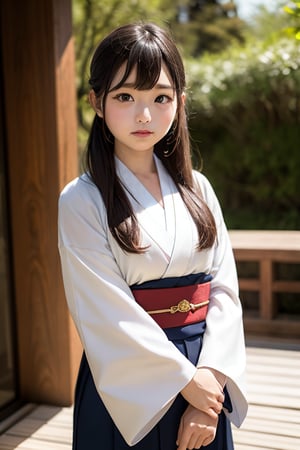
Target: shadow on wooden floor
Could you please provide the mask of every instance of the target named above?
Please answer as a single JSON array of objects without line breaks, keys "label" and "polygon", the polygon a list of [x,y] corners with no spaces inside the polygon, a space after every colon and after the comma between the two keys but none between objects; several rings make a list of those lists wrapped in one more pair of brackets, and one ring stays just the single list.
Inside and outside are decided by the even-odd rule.
[{"label": "shadow on wooden floor", "polygon": [[[240,429],[233,428],[235,450],[300,450],[300,342],[267,340],[255,337],[247,339],[247,353],[248,365],[247,376],[249,407],[249,413],[244,423]],[[0,450],[71,450],[72,428],[72,408],[60,408],[49,406],[36,406],[22,419],[0,436]]]}]

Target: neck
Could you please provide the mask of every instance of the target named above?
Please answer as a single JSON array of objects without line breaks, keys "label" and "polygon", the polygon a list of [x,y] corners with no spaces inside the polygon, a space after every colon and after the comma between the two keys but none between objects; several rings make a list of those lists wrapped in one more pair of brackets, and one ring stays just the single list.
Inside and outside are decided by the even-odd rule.
[{"label": "neck", "polygon": [[126,167],[136,175],[146,175],[156,173],[156,168],[153,155],[153,151],[137,152],[134,154],[129,154],[125,152],[116,152],[116,155],[121,162],[126,165]]}]

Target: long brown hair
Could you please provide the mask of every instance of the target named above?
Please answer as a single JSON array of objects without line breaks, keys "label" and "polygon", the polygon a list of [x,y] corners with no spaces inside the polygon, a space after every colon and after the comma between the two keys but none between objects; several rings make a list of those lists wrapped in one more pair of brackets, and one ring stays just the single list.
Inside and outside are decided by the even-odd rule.
[{"label": "long brown hair", "polygon": [[155,145],[154,152],[160,158],[176,185],[198,229],[199,241],[198,250],[212,247],[216,237],[216,227],[212,213],[195,188],[192,173],[192,167],[190,151],[190,141],[184,104],[182,100],[182,94],[185,89],[185,74],[182,60],[177,48],[172,39],[166,31],[153,24],[129,24],[118,28],[106,37],[98,46],[91,61],[90,74],[90,85],[95,94],[99,107],[102,111],[103,119],[96,114],[92,126],[87,146],[86,161],[86,169],[102,196],[107,212],[108,224],[112,234],[122,248],[127,252],[140,253],[145,251],[140,242],[140,231],[138,223],[129,201],[116,173],[114,157],[114,139],[105,123],[105,101],[115,75],[122,65],[126,62],[126,68],[123,78],[115,88],[121,87],[135,67],[136,69],[135,88],[143,90],[154,88],[160,75],[163,62],[168,70],[176,92],[178,103],[176,118],[170,132]]}]

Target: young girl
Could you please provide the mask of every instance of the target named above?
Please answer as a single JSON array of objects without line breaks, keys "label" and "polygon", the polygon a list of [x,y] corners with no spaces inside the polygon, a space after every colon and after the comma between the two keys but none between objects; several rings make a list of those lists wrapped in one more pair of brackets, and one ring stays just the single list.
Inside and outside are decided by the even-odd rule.
[{"label": "young girl", "polygon": [[236,271],[231,247],[218,202],[208,181],[203,175],[192,170],[185,110],[185,78],[182,60],[174,43],[165,31],[153,24],[132,24],[116,29],[100,43],[91,62],[90,99],[95,115],[87,147],[86,172],[67,186],[61,194],[59,205],[59,245],[67,301],[84,349],[75,395],[73,450],[121,450],[131,448],[142,450],[181,450],[205,447],[211,450],[232,450],[233,446],[229,419],[239,427],[246,415],[247,404],[242,391],[242,379],[245,366],[245,354],[241,306],[239,301]]}]

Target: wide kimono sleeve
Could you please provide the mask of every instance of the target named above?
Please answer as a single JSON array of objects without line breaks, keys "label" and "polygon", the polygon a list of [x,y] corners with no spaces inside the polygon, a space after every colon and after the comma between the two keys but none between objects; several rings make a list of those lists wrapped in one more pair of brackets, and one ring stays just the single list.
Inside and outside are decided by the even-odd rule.
[{"label": "wide kimono sleeve", "polygon": [[107,227],[105,210],[98,191],[92,183],[79,178],[66,187],[60,196],[59,207],[59,248],[66,296],[69,308],[82,342],[91,370],[97,391],[119,430],[129,445],[133,445],[143,438],[168,410],[177,394],[192,378],[196,371],[195,366],[186,359],[167,338],[161,329],[135,301],[128,286],[121,275],[118,265],[111,252],[107,238]]},{"label": "wide kimono sleeve", "polygon": [[245,396],[245,381],[246,357],[241,302],[240,304],[237,274],[231,243],[223,218],[220,206],[215,194],[209,182],[203,175],[195,173],[204,198],[213,213],[217,227],[217,239],[213,252],[212,266],[210,271],[212,276],[210,303],[207,318],[207,326],[204,337],[202,350],[199,358],[198,367],[208,366],[218,370],[227,376],[226,386],[229,393],[233,409],[227,416],[236,426],[240,426],[246,415],[248,406]]}]

